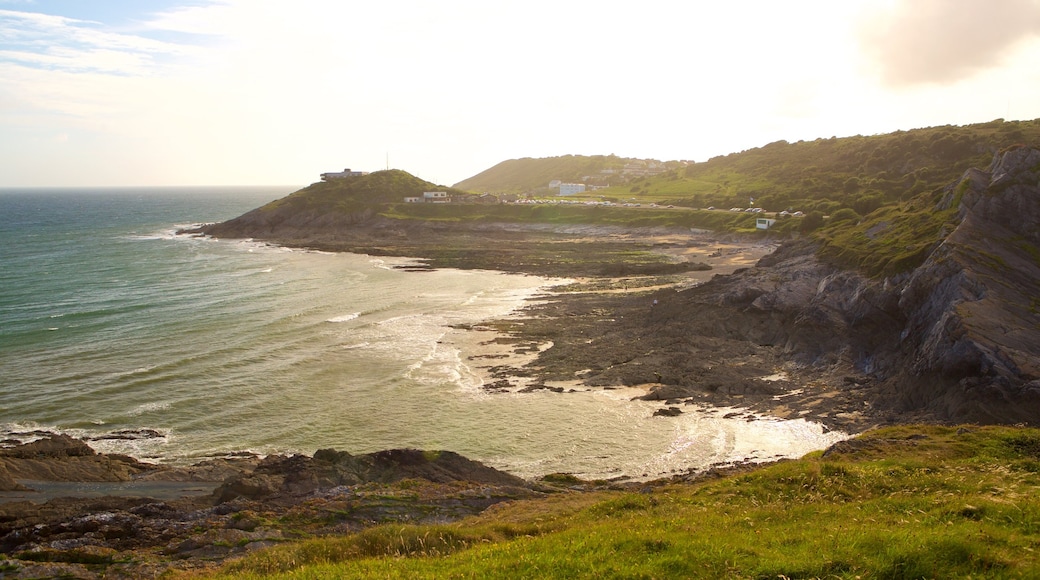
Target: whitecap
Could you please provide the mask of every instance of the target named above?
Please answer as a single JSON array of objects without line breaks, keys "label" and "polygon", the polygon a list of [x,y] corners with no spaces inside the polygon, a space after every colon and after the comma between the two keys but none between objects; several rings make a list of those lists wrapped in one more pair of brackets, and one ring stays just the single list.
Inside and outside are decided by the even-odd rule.
[{"label": "whitecap", "polygon": [[471,296],[466,300],[462,304],[462,306],[469,306],[475,304],[480,298],[484,296],[485,292],[484,291],[480,291],[475,294]]},{"label": "whitecap", "polygon": [[110,376],[110,380],[121,379],[138,375],[146,374],[151,372],[158,368],[159,365],[150,365],[146,366],[138,367],[130,370],[112,373]]},{"label": "whitecap", "polygon": [[361,312],[353,312],[355,313],[348,314],[327,319],[327,322],[332,323],[340,323],[345,322],[356,319],[361,315]]}]

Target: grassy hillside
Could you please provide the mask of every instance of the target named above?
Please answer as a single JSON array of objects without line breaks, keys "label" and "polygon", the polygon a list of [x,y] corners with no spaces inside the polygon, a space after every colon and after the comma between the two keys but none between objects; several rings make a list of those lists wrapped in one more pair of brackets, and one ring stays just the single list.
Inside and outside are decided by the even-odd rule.
[{"label": "grassy hillside", "polygon": [[1040,431],[1026,428],[909,426],[881,429],[840,444],[829,451],[717,479],[647,488],[638,493],[617,491],[578,493],[565,491],[545,499],[500,504],[477,517],[454,524],[417,526],[383,525],[343,537],[317,538],[261,551],[225,567],[220,578],[454,577],[579,578],[633,577],[646,578],[940,578],[963,577],[1016,578],[1040,576]]},{"label": "grassy hillside", "polygon": [[658,208],[633,209],[622,207],[538,204],[526,205],[500,204],[487,205],[471,204],[394,204],[383,207],[380,215],[395,219],[410,219],[457,222],[489,222],[605,225],[630,228],[649,227],[667,227],[698,228],[732,232],[739,231],[750,233],[755,231],[755,216],[751,214],[731,212],[705,212]]},{"label": "grassy hillside", "polygon": [[[995,121],[972,125],[925,128],[882,135],[821,139],[791,143],[782,141],[698,163],[674,166],[660,175],[633,178],[620,185],[588,193],[583,197],[621,202],[654,203],[691,208],[746,208],[753,205],[769,212],[800,211],[808,216],[802,221],[781,221],[771,233],[780,235],[798,232],[811,235],[821,243],[823,257],[873,276],[896,274],[918,266],[943,236],[955,226],[956,206],[939,213],[934,209],[944,187],[958,180],[969,167],[987,168],[996,152],[1020,144],[1040,146],[1040,119],[1029,121]],[[748,230],[750,224],[736,220],[730,224],[718,218],[689,218],[692,227],[713,227],[730,231]],[[508,179],[508,173],[496,172],[498,179]],[[538,160],[548,169],[548,160]],[[539,174],[540,181],[550,176]]]},{"label": "grassy hillside", "polygon": [[[323,214],[365,211],[392,218],[452,221],[582,223],[643,227],[655,225],[689,227],[755,234],[754,215],[723,210],[753,205],[769,212],[802,211],[805,218],[779,216],[769,235],[807,234],[820,242],[824,258],[877,277],[906,271],[920,264],[936,244],[955,226],[957,207],[934,211],[943,187],[957,181],[969,167],[986,168],[997,151],[1019,144],[1040,145],[1040,119],[1032,121],[1005,122],[1001,120],[976,125],[935,127],[867,137],[832,138],[796,143],[779,142],[698,163],[655,163],[612,156],[570,156],[506,161],[449,189],[435,185],[399,170],[377,172],[360,178],[317,183],[264,207],[260,211],[287,210]],[[549,180],[580,181],[591,175],[590,182],[626,182],[569,199],[619,202],[613,207],[548,205],[497,205],[495,197],[481,198],[471,192],[526,192],[550,198]],[[450,205],[402,204],[404,197],[417,196],[429,190],[448,190],[456,202]],[[646,170],[665,171],[655,176],[632,177]],[[646,207],[652,202],[675,207],[669,210]],[[623,207],[626,202],[636,202],[643,207]],[[714,212],[693,208],[718,207]]]},{"label": "grassy hillside", "polygon": [[400,170],[377,171],[364,176],[315,183],[301,189],[262,208],[268,210],[289,208],[298,209],[319,207],[331,210],[364,207],[387,203],[401,203],[405,197],[421,197],[425,191],[447,191],[452,194],[466,194],[460,191],[433,184]]},{"label": "grassy hillside", "polygon": [[781,141],[745,151],[673,168],[657,176],[634,178],[625,183],[595,193],[616,200],[666,203],[691,207],[748,207],[752,197],[755,205],[768,211],[799,210],[807,213],[814,210],[829,214],[842,208],[852,209],[862,216],[885,205],[898,204],[956,181],[967,168],[987,166],[997,151],[1017,144],[1040,145],[1040,119],[1030,121],[992,122],[963,126],[948,126],[899,131],[884,135],[821,139],[791,143]]},{"label": "grassy hillside", "polygon": [[[582,156],[568,155],[559,157],[514,159],[502,162],[477,175],[455,184],[455,188],[476,192],[507,193],[539,193],[550,194],[548,187],[549,181],[558,180],[565,182],[584,183],[606,185],[628,181],[621,175],[626,165],[636,165],[641,167],[645,162],[641,160],[617,157],[613,155],[603,156]],[[602,173],[610,169],[613,173]]]}]

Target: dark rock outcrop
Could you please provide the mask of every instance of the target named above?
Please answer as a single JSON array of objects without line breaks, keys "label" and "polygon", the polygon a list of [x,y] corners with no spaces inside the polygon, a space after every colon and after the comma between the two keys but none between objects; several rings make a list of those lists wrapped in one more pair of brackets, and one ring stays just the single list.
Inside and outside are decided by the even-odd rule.
[{"label": "dark rock outcrop", "polygon": [[996,158],[988,172],[969,171],[960,182],[949,187],[941,205],[954,204],[959,196],[961,223],[905,283],[898,304],[909,320],[900,337],[907,346],[906,372],[894,377],[896,385],[912,399],[951,419],[1040,423],[1040,206],[1040,150],[1019,147]]},{"label": "dark rock outcrop", "polygon": [[869,277],[822,259],[811,240],[789,241],[754,266],[682,291],[662,290],[651,296],[562,296],[531,307],[523,325],[502,325],[507,331],[554,344],[532,366],[541,379],[568,380],[580,372],[586,386],[639,385],[649,389],[643,400],[732,405],[785,417],[802,416],[853,432],[889,421],[925,420],[1040,424],[1040,150],[1019,148],[997,155],[988,171],[971,170],[940,194],[936,212],[959,208],[949,232],[916,269],[886,278]]},{"label": "dark rock outcrop", "polygon": [[[129,473],[130,481],[195,481],[220,474],[229,476],[213,494],[160,499],[137,497],[56,498],[42,503],[23,501],[0,503],[0,553],[20,558],[10,567],[29,577],[125,578],[156,577],[171,568],[192,569],[290,539],[275,522],[290,516],[294,532],[316,535],[347,532],[383,522],[446,522],[472,515],[502,501],[543,496],[547,489],[450,452],[394,450],[356,456],[331,449],[318,451],[314,456],[248,456],[211,460],[185,469],[137,464],[127,458],[98,454],[81,440],[53,434],[42,439],[0,451],[0,465],[13,472],[53,481],[118,481]],[[111,469],[111,464],[130,465],[125,470]],[[5,482],[16,488],[19,484],[12,477]],[[83,461],[95,462],[91,468],[82,467]]]},{"label": "dark rock outcrop", "polygon": [[973,422],[1040,423],[1040,185],[1040,150],[1020,147],[997,156],[988,171],[972,170],[949,188],[936,210],[960,206],[960,223],[921,265],[908,274],[875,280],[821,262],[810,243],[789,243],[753,268],[662,300],[657,315],[674,320],[677,327],[688,333],[776,346],[787,360],[819,369],[843,364],[877,381],[866,395],[873,406],[924,418]]},{"label": "dark rock outcrop", "polygon": [[320,489],[369,483],[392,483],[411,478],[440,483],[463,481],[492,485],[525,487],[529,484],[522,479],[486,466],[449,451],[423,451],[411,449],[396,449],[355,456],[345,452],[326,449],[317,451],[313,457],[300,456],[274,456],[264,459],[252,472],[230,479],[217,489],[214,495],[217,502],[226,502],[240,497],[248,499],[271,498],[277,496],[307,494]]},{"label": "dark rock outcrop", "polygon": [[[114,482],[129,481],[139,475],[164,468],[154,465],[140,462],[133,458],[121,455],[99,455],[85,442],[66,435],[52,434],[37,440],[8,448],[0,449],[0,472],[15,480],[98,482]],[[20,489],[8,486],[7,492]]]}]

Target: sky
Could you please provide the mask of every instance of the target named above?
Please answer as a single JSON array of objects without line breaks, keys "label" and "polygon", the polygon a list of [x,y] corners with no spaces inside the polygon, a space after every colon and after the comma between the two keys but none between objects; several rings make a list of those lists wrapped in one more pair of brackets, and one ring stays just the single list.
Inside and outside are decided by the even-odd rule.
[{"label": "sky", "polygon": [[379,0],[0,0],[0,187],[187,185],[307,185],[326,171],[400,169],[437,184],[451,185],[508,159],[574,154],[699,161],[779,141],[878,134],[929,126],[1040,118],[1040,0],[645,0],[638,2],[567,0]]}]

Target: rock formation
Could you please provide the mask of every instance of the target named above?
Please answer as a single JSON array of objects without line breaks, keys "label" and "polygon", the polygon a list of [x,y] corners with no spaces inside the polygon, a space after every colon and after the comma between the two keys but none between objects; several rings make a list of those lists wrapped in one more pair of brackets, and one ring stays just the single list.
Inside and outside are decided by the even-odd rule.
[{"label": "rock formation", "polygon": [[[98,454],[84,442],[64,435],[44,434],[36,441],[0,450],[0,483],[19,493],[41,481],[144,482],[200,481],[204,477],[222,477],[224,482],[209,480],[213,494],[166,498],[130,497],[38,498],[0,503],[0,554],[15,555],[15,563],[8,561],[0,576],[20,577],[132,578],[155,577],[172,567],[192,568],[288,540],[283,525],[302,533],[317,535],[355,530],[383,522],[445,522],[475,514],[500,501],[543,496],[548,489],[451,453],[398,449],[356,456],[345,452],[322,450],[311,456],[234,457],[182,468],[152,465],[121,456]],[[278,524],[284,516],[293,523]],[[3,470],[19,479],[3,476]]]},{"label": "rock formation", "polygon": [[923,264],[907,274],[881,279],[868,278],[820,261],[812,243],[790,242],[752,268],[662,300],[657,316],[669,319],[685,334],[743,340],[780,349],[781,356],[804,367],[825,368],[843,364],[874,381],[865,398],[876,407],[918,418],[977,422],[1040,423],[1040,155],[1040,150],[1022,147],[997,155],[988,171],[969,170],[960,181],[948,187],[936,211],[959,206],[960,222]]}]

